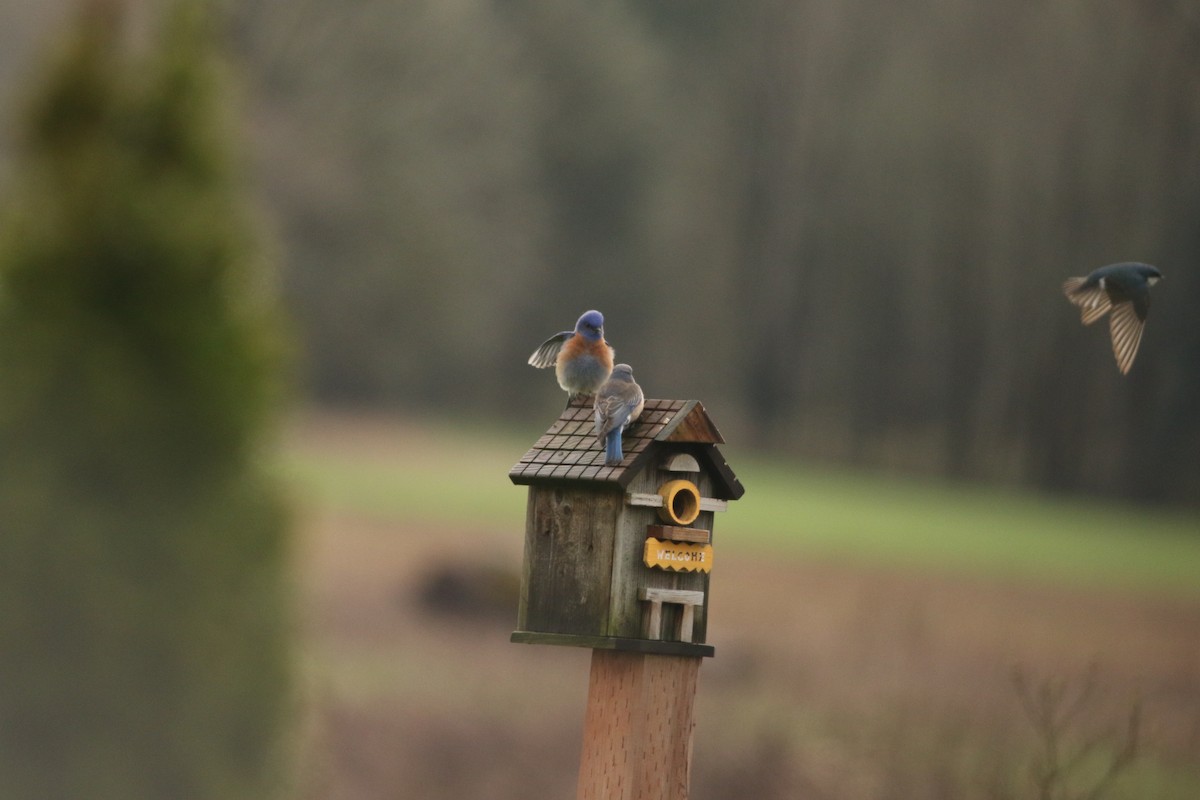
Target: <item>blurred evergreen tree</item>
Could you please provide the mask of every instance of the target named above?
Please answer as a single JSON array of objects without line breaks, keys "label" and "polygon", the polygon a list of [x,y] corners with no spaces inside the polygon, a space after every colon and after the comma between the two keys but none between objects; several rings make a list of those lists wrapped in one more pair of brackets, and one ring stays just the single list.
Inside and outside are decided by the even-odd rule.
[{"label": "blurred evergreen tree", "polygon": [[278,793],[286,763],[283,730],[290,706],[286,515],[280,492],[258,459],[280,399],[283,338],[229,152],[210,8],[202,2],[177,2],[147,48],[133,55],[122,2],[92,0],[32,100],[18,146],[17,179],[0,227],[0,796],[7,798],[266,798]]}]

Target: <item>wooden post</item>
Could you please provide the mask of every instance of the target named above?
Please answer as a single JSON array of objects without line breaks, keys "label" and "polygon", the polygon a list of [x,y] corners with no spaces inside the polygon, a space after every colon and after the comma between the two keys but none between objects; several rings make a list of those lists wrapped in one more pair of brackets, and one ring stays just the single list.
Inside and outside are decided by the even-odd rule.
[{"label": "wooden post", "polygon": [[512,482],[529,487],[521,593],[513,642],[583,647],[593,649],[577,796],[581,800],[687,800],[698,673],[701,659],[715,654],[707,639],[714,518],[745,491],[716,446],[725,441],[698,400],[646,400],[640,419],[623,433],[624,460],[609,466],[595,437],[593,404],[575,398],[509,472]]},{"label": "wooden post", "polygon": [[700,657],[661,655],[625,651],[593,649],[577,800],[688,800],[689,779],[694,722],[693,711]]}]

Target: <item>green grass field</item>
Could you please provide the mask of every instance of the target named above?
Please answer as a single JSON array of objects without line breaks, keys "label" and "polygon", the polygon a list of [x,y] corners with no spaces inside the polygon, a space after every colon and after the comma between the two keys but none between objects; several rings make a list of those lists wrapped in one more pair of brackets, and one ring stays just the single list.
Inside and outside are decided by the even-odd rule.
[{"label": "green grass field", "polygon": [[[1089,662],[1102,671],[1086,720],[1061,733],[1063,748],[1100,736],[1071,781],[1084,787],[1111,763],[1119,726],[1137,701],[1146,717],[1144,750],[1105,799],[1185,800],[1197,795],[1194,623],[1200,588],[1200,513],[823,469],[770,459],[722,447],[748,492],[719,519],[717,536],[724,561],[720,607],[726,630],[701,698],[695,782],[746,786],[747,775],[780,771],[779,786],[826,785],[826,796],[872,796],[870,781],[911,787],[910,797],[1025,798],[1039,743],[1015,696],[1010,669],[1018,665],[1032,680],[1078,685]],[[515,595],[494,618],[436,617],[414,600],[429,574],[501,553],[514,571],[526,514],[526,491],[506,477],[536,434],[408,420],[316,416],[294,428],[280,467],[302,508],[311,509],[306,572],[312,621],[306,651],[329,694],[331,741],[356,754],[333,778],[353,787],[373,773],[378,796],[405,796],[415,775],[445,781],[422,749],[431,731],[480,757],[470,774],[482,787],[527,769],[510,759],[566,743],[554,780],[570,791],[586,663],[568,648],[529,648],[508,643]],[[449,781],[442,796],[481,796]],[[380,751],[374,770],[362,768],[362,753]],[[381,750],[373,744],[388,730],[396,746]],[[489,664],[489,681],[477,681],[478,663]],[[864,778],[866,790],[838,794]]]},{"label": "green grass field", "polygon": [[[1200,594],[1200,513],[1166,509],[1151,509],[1091,500],[820,469],[754,457],[723,448],[748,493],[730,508],[716,528],[723,546],[770,552],[782,558],[830,557],[972,573],[983,576],[1120,587],[1182,595]],[[298,493],[344,511],[426,524],[480,528],[508,536],[524,528],[525,490],[508,482],[507,473],[532,441],[484,430],[432,424],[420,427],[417,438],[398,440],[392,455],[367,458],[294,444],[285,452],[284,471]]]}]

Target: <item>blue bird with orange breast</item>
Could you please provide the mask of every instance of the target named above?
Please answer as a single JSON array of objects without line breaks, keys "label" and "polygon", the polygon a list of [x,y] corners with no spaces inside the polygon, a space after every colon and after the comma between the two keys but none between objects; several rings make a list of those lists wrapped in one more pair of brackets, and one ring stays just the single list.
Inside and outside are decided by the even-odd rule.
[{"label": "blue bird with orange breast", "polygon": [[603,317],[599,311],[589,310],[580,317],[573,331],[564,331],[554,335],[541,344],[529,358],[528,363],[537,368],[555,367],[557,380],[561,388],[568,393],[568,404],[578,396],[595,394],[613,371],[614,349],[604,340]]},{"label": "blue bird with orange breast", "polygon": [[622,437],[623,431],[639,417],[644,408],[644,395],[642,389],[634,380],[631,367],[627,364],[617,364],[613,369],[610,377],[600,388],[596,395],[594,403],[594,416],[595,430],[599,443],[605,450],[605,465],[616,466],[623,460]]}]

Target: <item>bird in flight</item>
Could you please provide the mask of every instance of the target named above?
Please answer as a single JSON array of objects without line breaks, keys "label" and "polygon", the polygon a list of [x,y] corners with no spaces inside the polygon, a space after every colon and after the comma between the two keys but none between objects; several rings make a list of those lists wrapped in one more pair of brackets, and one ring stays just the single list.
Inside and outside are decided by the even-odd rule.
[{"label": "bird in flight", "polygon": [[1066,280],[1062,287],[1067,299],[1080,308],[1083,325],[1089,325],[1111,312],[1109,325],[1113,349],[1119,371],[1124,375],[1129,372],[1139,347],[1150,302],[1149,288],[1163,278],[1157,268],[1144,263],[1124,262],[1101,267],[1084,277],[1073,277]]}]

